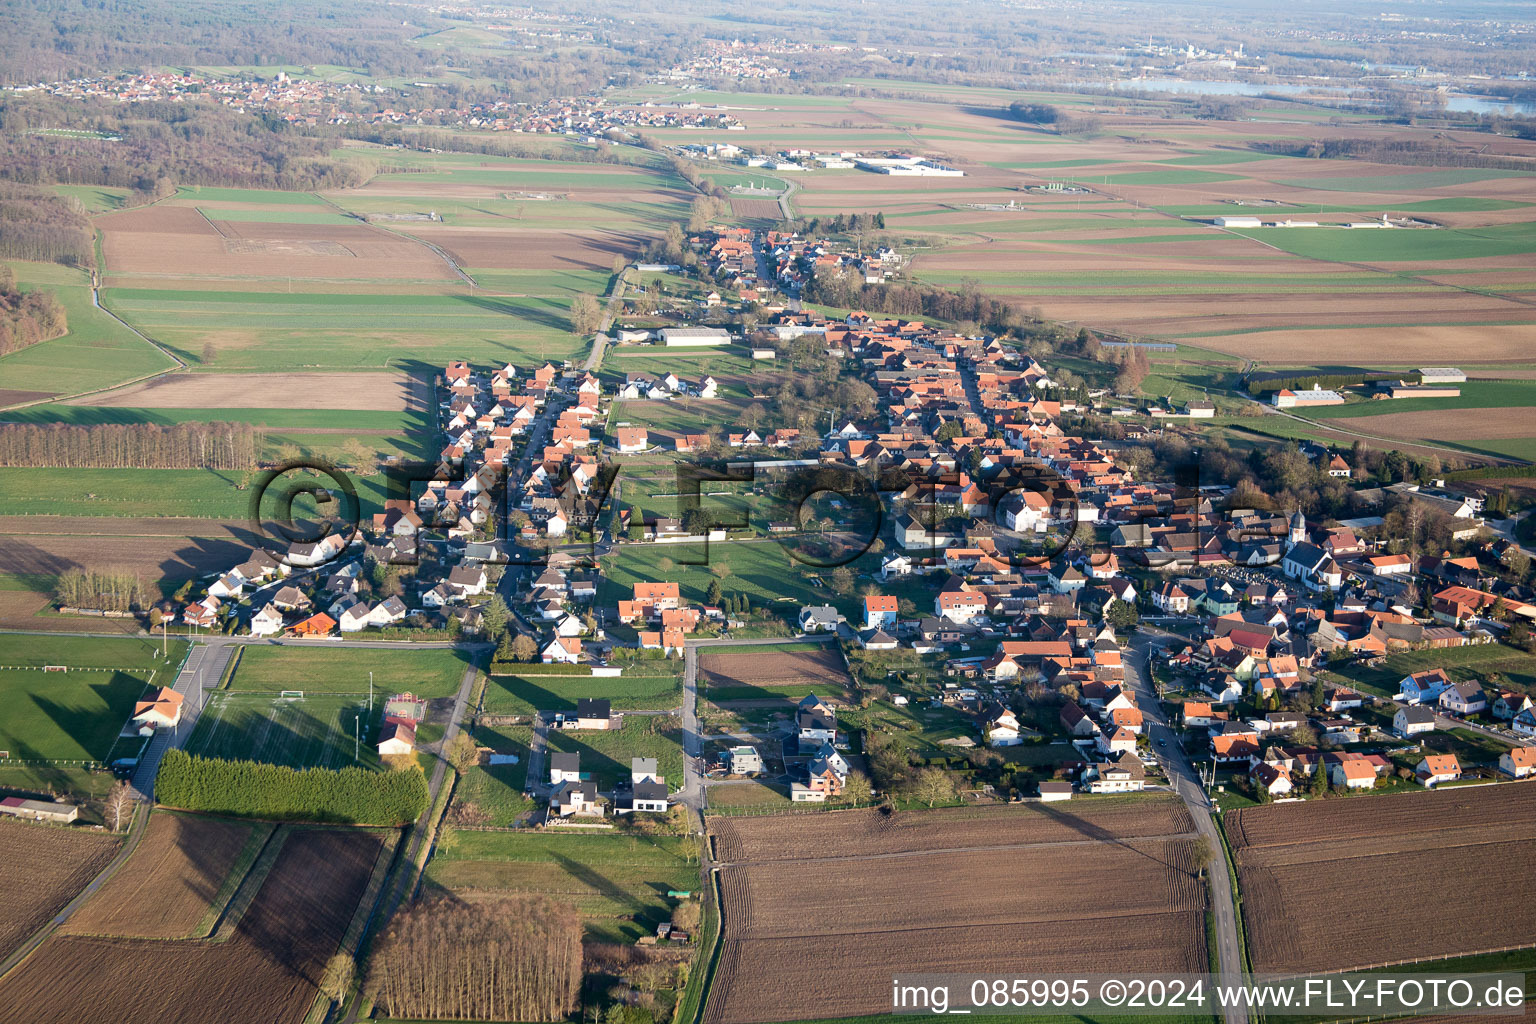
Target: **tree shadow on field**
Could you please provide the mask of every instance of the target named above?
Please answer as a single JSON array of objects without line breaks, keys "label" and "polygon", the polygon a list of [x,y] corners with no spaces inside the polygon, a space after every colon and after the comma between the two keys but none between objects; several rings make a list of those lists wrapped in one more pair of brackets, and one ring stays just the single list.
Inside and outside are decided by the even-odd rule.
[{"label": "tree shadow on field", "polygon": [[228,536],[195,537],[161,561],[158,567],[163,589],[174,590],[181,582],[241,564],[250,557],[253,551],[269,550],[272,542],[248,527],[231,523],[224,528]]},{"label": "tree shadow on field", "polygon": [[[1163,866],[1170,866],[1169,861],[1137,847],[1128,839],[1068,811],[1047,803],[1035,805],[1040,813],[1089,839],[1116,846]],[[1144,838],[1157,841],[1166,840],[1168,836],[1153,836]]]},{"label": "tree shadow on field", "polygon": [[56,576],[70,569],[82,567],[81,563],[73,559],[44,550],[19,536],[0,536],[0,565],[9,573],[20,575],[37,575]]},{"label": "tree shadow on field", "polygon": [[600,895],[632,910],[637,911],[644,909],[644,904],[627,890],[611,881],[588,865],[558,853],[551,853],[552,859],[563,868],[575,879],[591,888]]},{"label": "tree shadow on field", "polygon": [[468,296],[460,294],[459,300],[486,310],[536,324],[563,332],[570,331],[570,323],[567,317],[558,313],[554,309],[543,308],[531,303],[525,305],[512,300],[481,295]]}]

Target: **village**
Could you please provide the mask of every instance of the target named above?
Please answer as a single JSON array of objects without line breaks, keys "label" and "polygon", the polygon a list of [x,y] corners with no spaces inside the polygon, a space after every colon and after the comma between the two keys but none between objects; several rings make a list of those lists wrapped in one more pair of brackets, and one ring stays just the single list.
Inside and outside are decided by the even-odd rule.
[{"label": "village", "polygon": [[[713,279],[751,294],[757,320],[614,334],[616,343],[655,340],[664,350],[725,347],[773,357],[809,352],[873,390],[875,413],[831,419],[825,432],[775,425],[654,433],[614,414],[653,402],[719,407],[719,383],[711,374],[627,373],[617,377],[547,364],[531,372],[450,362],[435,380],[441,448],[437,470],[411,499],[392,499],[351,537],[291,546],[281,559],[259,552],[214,580],[178,613],[185,626],[258,636],[465,636],[496,646],[498,664],[565,665],[575,674],[621,679],[643,659],[683,660],[698,643],[777,636],[825,643],[847,688],[738,723],[730,740],[688,760],[687,774],[708,783],[765,779],[796,803],[871,798],[910,779],[875,767],[872,706],[888,706],[936,765],[967,765],[949,783],[972,799],[1054,799],[1168,786],[1172,759],[1187,759],[1209,790],[1262,802],[1410,785],[1428,787],[1528,777],[1536,760],[1536,712],[1523,691],[1476,672],[1479,653],[1525,642],[1536,608],[1527,591],[1504,582],[1499,565],[1519,547],[1482,538],[1481,501],[1407,484],[1379,494],[1441,520],[1456,550],[1405,552],[1378,516],[1319,521],[1282,509],[1234,506],[1228,488],[1176,473],[1164,480],[1123,466],[1124,442],[1104,442],[1071,429],[1089,411],[1111,416],[1120,396],[1065,392],[1047,367],[1016,347],[911,320],[855,312],[839,317],[774,303],[824,264],[862,274],[867,257],[791,236],[732,229],[693,241]],[[666,580],[617,586],[609,574],[652,551],[702,544],[719,553],[740,542],[829,543],[807,506],[786,511],[768,495],[796,473],[814,473],[846,492],[832,506],[848,511],[857,479],[878,492],[877,529],[852,555],[863,572],[812,570],[826,600],[762,605]],[[530,763],[529,790],[548,797],[551,822],[668,810],[684,792],[637,755],[630,778],[599,789],[572,753]],[[715,522],[705,507],[665,517],[618,498],[628,474],[653,472],[657,460],[673,466],[751,467],[744,520]],[[576,712],[535,715],[541,731],[619,730],[624,716],[605,699],[581,699]],[[1315,473],[1346,481],[1353,470],[1339,454],[1314,445]],[[1387,657],[1427,655],[1424,670],[1378,679]],[[410,744],[409,716],[391,716],[379,741]],[[929,714],[942,716],[944,738],[925,737]],[[868,525],[849,521],[830,534],[855,534]]]}]

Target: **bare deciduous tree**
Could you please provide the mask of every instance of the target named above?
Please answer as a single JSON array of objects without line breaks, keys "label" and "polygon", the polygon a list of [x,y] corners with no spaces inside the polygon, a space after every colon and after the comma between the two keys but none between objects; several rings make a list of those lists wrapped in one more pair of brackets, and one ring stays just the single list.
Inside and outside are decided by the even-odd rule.
[{"label": "bare deciduous tree", "polygon": [[131,786],[126,781],[120,780],[109,791],[106,801],[106,817],[111,821],[113,831],[121,831],[133,813],[136,798]]}]

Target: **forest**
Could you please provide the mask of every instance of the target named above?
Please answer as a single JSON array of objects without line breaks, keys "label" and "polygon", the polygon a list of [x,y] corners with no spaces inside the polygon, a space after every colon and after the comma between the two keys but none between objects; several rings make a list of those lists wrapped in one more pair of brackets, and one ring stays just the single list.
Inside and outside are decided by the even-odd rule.
[{"label": "forest", "polygon": [[0,467],[128,468],[254,470],[264,440],[261,430],[247,423],[189,422],[166,426],[155,424],[100,424],[92,425],[9,423],[0,425]]},{"label": "forest", "polygon": [[406,43],[423,27],[403,23],[400,11],[380,2],[325,0],[303,4],[288,0],[271,3],[235,2],[203,5],[144,0],[106,4],[95,0],[51,0],[47,3],[0,4],[0,85],[54,81],[132,67],[176,64],[257,65],[300,62],[371,68],[386,73],[405,70],[418,51]]},{"label": "forest", "polygon": [[70,266],[89,267],[94,264],[92,228],[76,200],[62,197],[49,190],[0,181],[0,258],[53,262]]},{"label": "forest", "polygon": [[558,1021],[575,1009],[582,981],[581,921],[574,908],[539,895],[470,902],[445,898],[419,902],[393,919],[372,957],[368,985],[380,1007],[395,1018]]},{"label": "forest", "polygon": [[1408,140],[1382,140],[1351,138],[1334,138],[1308,141],[1294,140],[1259,141],[1250,144],[1250,148],[1260,152],[1290,156],[1329,159],[1355,159],[1384,164],[1441,167],[1470,167],[1530,171],[1536,166],[1530,159],[1517,156],[1490,155],[1450,145]]},{"label": "forest", "polygon": [[978,325],[996,334],[1021,326],[1025,319],[1019,310],[1007,302],[983,294],[973,289],[950,290],[906,284],[866,284],[862,276],[830,270],[820,270],[804,285],[802,297],[804,301],[846,309],[858,309],[907,317],[920,316]]},{"label": "forest", "polygon": [[[8,266],[0,265],[0,357],[37,343],[61,336],[68,331],[66,312],[54,293],[36,290],[20,292],[13,270]],[[0,230],[0,239],[5,235]]]},{"label": "forest", "polygon": [[[83,184],[125,187],[156,197],[167,194],[176,183],[301,191],[350,187],[364,183],[371,170],[362,164],[331,159],[328,154],[335,140],[305,134],[280,119],[254,116],[210,104],[145,103],[128,105],[102,100],[78,102],[37,94],[22,94],[0,99],[0,131],[6,135],[6,146],[0,150],[0,178],[31,184]],[[59,126],[117,136],[99,139],[37,134],[36,129]]]}]

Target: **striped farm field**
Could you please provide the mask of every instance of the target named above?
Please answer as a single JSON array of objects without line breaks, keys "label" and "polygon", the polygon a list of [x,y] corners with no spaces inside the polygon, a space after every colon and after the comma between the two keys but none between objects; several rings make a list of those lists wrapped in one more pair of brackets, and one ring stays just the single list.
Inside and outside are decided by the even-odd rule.
[{"label": "striped farm field", "polygon": [[478,362],[561,360],[574,354],[584,342],[569,332],[569,297],[542,296],[492,296],[433,292],[373,294],[134,289],[106,289],[104,299],[117,313],[182,355],[189,363],[200,364],[210,352],[217,370],[335,370],[381,368],[416,370],[438,366],[455,357]]}]

